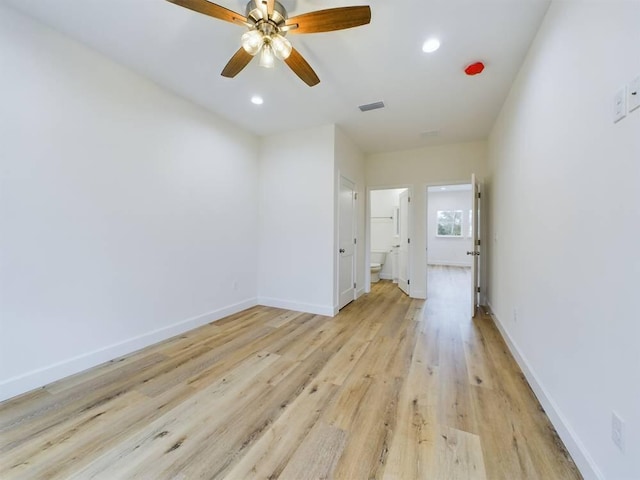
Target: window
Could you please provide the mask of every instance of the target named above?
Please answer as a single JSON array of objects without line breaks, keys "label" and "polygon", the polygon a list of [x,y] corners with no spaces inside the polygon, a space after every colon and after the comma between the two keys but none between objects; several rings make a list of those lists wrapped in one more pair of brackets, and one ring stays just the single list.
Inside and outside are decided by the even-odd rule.
[{"label": "window", "polygon": [[472,210],[469,210],[469,220],[468,233],[468,237],[473,237],[473,221]]},{"label": "window", "polygon": [[445,211],[437,210],[437,236],[447,236],[462,237],[462,228],[463,210],[443,210]]}]

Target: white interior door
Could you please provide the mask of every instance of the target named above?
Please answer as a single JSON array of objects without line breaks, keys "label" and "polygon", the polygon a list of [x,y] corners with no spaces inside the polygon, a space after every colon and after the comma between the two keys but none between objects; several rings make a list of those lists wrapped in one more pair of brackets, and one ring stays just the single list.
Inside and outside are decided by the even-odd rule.
[{"label": "white interior door", "polygon": [[409,205],[410,199],[408,190],[406,190],[399,195],[399,211],[398,215],[399,227],[399,235],[398,262],[398,287],[409,296],[410,293],[409,266],[409,247],[410,243],[409,232]]},{"label": "white interior door", "polygon": [[351,181],[341,176],[340,183],[338,222],[339,229],[338,236],[339,240],[338,265],[338,281],[339,303],[338,307],[341,309],[355,298],[355,186]]},{"label": "white interior door", "polygon": [[475,317],[477,305],[479,304],[479,272],[480,238],[479,231],[480,225],[480,193],[478,184],[474,173],[472,175],[471,183],[472,185],[472,203],[471,207],[472,237],[472,250],[467,252],[468,255],[472,255],[471,270],[471,275],[472,279],[471,284],[471,317]]}]

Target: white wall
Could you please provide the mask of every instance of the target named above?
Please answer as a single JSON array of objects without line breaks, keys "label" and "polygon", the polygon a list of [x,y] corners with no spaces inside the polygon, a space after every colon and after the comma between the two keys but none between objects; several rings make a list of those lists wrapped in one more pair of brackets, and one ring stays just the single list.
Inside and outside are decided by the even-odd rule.
[{"label": "white wall", "polygon": [[339,300],[337,253],[339,247],[338,230],[338,210],[339,204],[337,196],[339,195],[340,176],[344,176],[353,182],[357,193],[356,208],[356,236],[357,240],[356,253],[356,295],[361,296],[365,290],[365,270],[369,268],[366,260],[365,243],[365,170],[364,155],[359,149],[339,127],[335,127],[335,143],[334,147],[335,163],[335,198],[334,202],[335,210],[334,215],[335,221],[334,225],[335,239],[333,254],[335,274],[334,301],[334,309],[336,313]]},{"label": "white wall", "polygon": [[411,297],[426,298],[426,184],[439,184],[443,185],[470,182],[472,172],[482,179],[487,175],[486,142],[470,142],[466,143],[429,147],[413,150],[368,155],[366,162],[367,186],[371,189],[378,187],[411,186],[411,205],[410,210],[413,220],[410,230],[412,249],[412,258],[410,266]]},{"label": "white wall", "polygon": [[260,247],[258,277],[259,303],[266,305],[328,315],[333,315],[334,307],[334,170],[335,126],[329,125],[277,135],[271,135],[262,139],[260,154],[259,177],[259,231]]},{"label": "white wall", "polygon": [[257,226],[257,140],[78,44],[10,10],[0,7],[0,90],[3,94],[0,120],[0,399],[6,398],[249,306],[256,302]]},{"label": "white wall", "polygon": [[[472,257],[465,253],[472,250],[472,240],[469,235],[469,215],[472,205],[472,193],[470,189],[465,191],[428,191],[427,198],[427,212],[428,217],[427,228],[427,256],[429,265],[444,265],[470,267]],[[437,235],[437,214],[438,210],[462,210],[462,237],[443,237]]]},{"label": "white wall", "polygon": [[[490,191],[491,255],[490,302],[498,320],[540,400],[587,479],[637,480],[640,476],[640,325],[637,302],[640,268],[639,249],[640,226],[640,108],[618,124],[612,124],[613,94],[640,73],[640,1],[559,1],[553,2],[490,137],[490,150],[492,183]],[[611,411],[615,411],[625,420],[626,452],[620,452],[611,440]]]}]

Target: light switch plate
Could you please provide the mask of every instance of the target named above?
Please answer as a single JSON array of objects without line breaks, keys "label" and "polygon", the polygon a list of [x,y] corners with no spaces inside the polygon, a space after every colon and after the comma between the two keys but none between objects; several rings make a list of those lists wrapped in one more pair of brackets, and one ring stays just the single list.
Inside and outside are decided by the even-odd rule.
[{"label": "light switch plate", "polygon": [[640,107],[640,75],[630,82],[628,89],[628,111],[631,112],[635,110]]},{"label": "light switch plate", "polygon": [[615,123],[619,121],[625,117],[627,112],[626,107],[626,102],[627,98],[626,91],[626,86],[617,91],[614,97],[613,110],[613,122]]}]

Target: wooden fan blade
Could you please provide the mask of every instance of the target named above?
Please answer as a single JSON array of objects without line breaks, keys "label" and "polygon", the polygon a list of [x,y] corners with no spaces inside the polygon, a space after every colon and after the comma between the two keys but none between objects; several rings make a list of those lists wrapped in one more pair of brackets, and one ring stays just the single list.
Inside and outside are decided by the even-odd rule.
[{"label": "wooden fan blade", "polygon": [[370,23],[371,17],[371,11],[369,6],[349,6],[316,11],[300,15],[290,18],[286,21],[286,26],[292,26],[297,24],[297,28],[289,30],[289,33],[294,34],[315,33],[332,31],[356,27]]},{"label": "wooden fan blade", "polygon": [[293,48],[289,57],[283,61],[294,71],[294,73],[308,85],[312,87],[320,83],[319,78],[309,64],[297,50]]},{"label": "wooden fan blade", "polygon": [[206,0],[166,0],[175,4],[206,15],[219,19],[233,23],[245,23],[248,21],[244,16],[226,8]]},{"label": "wooden fan blade", "polygon": [[249,54],[241,47],[232,57],[226,65],[221,73],[221,75],[228,78],[232,78],[236,76],[239,72],[243,70],[254,57]]}]

